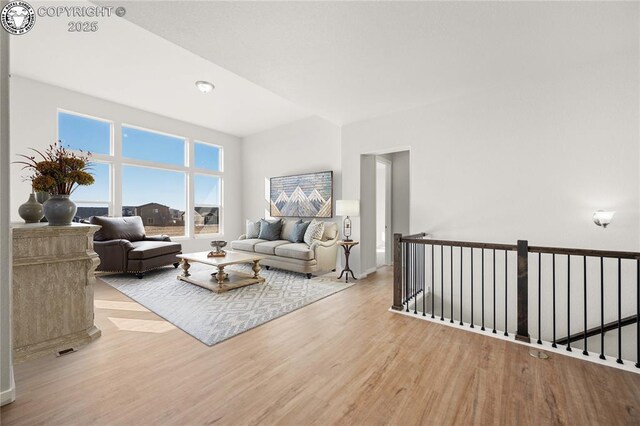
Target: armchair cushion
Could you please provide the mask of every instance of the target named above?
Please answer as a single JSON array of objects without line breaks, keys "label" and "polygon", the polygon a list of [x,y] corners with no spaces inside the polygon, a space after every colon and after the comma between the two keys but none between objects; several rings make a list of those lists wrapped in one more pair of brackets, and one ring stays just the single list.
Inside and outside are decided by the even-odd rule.
[{"label": "armchair cushion", "polygon": [[138,241],[130,243],[134,248],[130,251],[129,250],[128,259],[147,259],[159,256],[175,253],[179,253],[181,250],[181,244],[161,241]]},{"label": "armchair cushion", "polygon": [[167,242],[171,242],[171,240],[169,236],[165,235],[157,235],[155,236],[145,236],[144,241],[154,241]]},{"label": "armchair cushion", "polygon": [[143,240],[145,237],[145,232],[141,217],[137,216],[123,217],[106,217],[92,216],[89,223],[101,226],[101,229],[94,234],[94,241],[103,241],[119,239],[124,239],[133,242]]}]

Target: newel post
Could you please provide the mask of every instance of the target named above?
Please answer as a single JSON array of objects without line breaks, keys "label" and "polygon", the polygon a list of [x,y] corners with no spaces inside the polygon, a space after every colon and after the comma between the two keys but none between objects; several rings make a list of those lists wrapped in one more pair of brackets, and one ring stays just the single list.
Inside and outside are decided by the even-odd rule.
[{"label": "newel post", "polygon": [[518,240],[517,245],[517,329],[516,340],[530,343],[530,338],[528,330],[528,298],[529,294],[528,289],[528,241],[524,240]]},{"label": "newel post", "polygon": [[393,281],[393,304],[392,309],[402,311],[403,307],[402,300],[402,246],[401,242],[402,234],[394,233],[393,254],[394,258]]}]

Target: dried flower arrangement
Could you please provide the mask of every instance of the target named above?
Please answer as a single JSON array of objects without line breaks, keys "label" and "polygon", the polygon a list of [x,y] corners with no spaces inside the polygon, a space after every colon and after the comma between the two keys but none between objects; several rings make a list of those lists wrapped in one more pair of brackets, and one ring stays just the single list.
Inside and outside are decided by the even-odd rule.
[{"label": "dried flower arrangement", "polygon": [[30,148],[42,158],[36,160],[36,156],[18,155],[26,160],[15,162],[24,165],[23,170],[30,170],[32,174],[29,178],[32,183],[33,190],[40,192],[47,192],[52,195],[69,195],[76,189],[78,185],[90,185],[94,183],[94,178],[90,172],[91,168],[91,164],[89,160],[91,153],[86,153],[76,154],[57,144],[52,144],[43,152]]}]

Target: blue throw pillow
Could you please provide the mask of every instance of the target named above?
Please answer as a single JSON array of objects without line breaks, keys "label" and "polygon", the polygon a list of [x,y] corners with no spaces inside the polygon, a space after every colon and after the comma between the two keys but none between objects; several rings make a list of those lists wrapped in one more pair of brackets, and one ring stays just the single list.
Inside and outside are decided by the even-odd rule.
[{"label": "blue throw pillow", "polygon": [[258,238],[261,239],[272,241],[280,239],[281,230],[282,226],[282,220],[278,219],[277,221],[272,222],[262,219],[260,221],[260,229]]},{"label": "blue throw pillow", "polygon": [[304,242],[304,236],[306,231],[308,227],[311,222],[303,222],[301,221],[295,224],[291,239],[290,241],[296,243],[300,243]]}]

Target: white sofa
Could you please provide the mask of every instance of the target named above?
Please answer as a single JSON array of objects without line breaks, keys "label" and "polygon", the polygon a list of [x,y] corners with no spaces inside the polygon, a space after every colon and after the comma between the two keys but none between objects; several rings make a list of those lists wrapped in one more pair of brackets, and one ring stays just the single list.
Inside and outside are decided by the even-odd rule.
[{"label": "white sofa", "polygon": [[280,239],[272,241],[256,238],[247,239],[245,235],[241,235],[238,240],[232,241],[230,245],[232,250],[240,252],[255,253],[264,258],[259,263],[267,268],[274,267],[306,274],[309,279],[313,273],[324,271],[333,271],[336,267],[338,248],[337,243],[339,234],[336,222],[325,221],[323,236],[321,240],[314,240],[310,246],[305,243],[293,243],[289,241],[294,224],[299,219],[284,218]]}]

